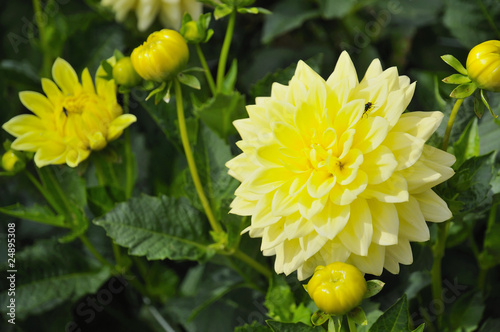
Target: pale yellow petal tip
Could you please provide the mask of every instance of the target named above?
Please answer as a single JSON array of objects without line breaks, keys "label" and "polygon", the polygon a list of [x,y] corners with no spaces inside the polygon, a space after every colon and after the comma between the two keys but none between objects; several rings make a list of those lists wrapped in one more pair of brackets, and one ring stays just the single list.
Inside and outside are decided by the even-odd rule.
[{"label": "pale yellow petal tip", "polygon": [[137,119],[135,115],[129,114],[125,114],[118,117],[112,121],[108,129],[107,140],[108,142],[116,139],[122,134],[123,130],[129,126],[133,123],[137,121]]},{"label": "pale yellow petal tip", "polygon": [[91,135],[88,137],[90,144],[90,148],[93,150],[100,150],[104,148],[107,144],[107,142],[102,132],[95,132],[95,133]]}]

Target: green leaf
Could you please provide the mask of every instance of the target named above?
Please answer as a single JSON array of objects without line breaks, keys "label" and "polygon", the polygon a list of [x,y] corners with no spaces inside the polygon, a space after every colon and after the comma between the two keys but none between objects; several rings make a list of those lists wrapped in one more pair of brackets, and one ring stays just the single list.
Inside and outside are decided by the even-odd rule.
[{"label": "green leaf", "polygon": [[274,332],[317,332],[317,330],[310,326],[306,325],[303,323],[285,323],[271,320],[267,320],[266,322],[271,328]]},{"label": "green leaf", "polygon": [[49,207],[45,206],[41,206],[37,204],[29,207],[22,206],[20,203],[16,203],[16,204],[4,207],[0,207],[0,212],[8,215],[22,219],[25,219],[37,222],[43,223],[54,226],[63,227],[69,227],[64,223],[65,217],[62,215],[56,215]]},{"label": "green leaf", "polygon": [[451,84],[462,84],[471,82],[470,78],[466,75],[458,74],[453,74],[447,77],[442,80],[444,83]]},{"label": "green leaf", "polygon": [[471,95],[476,89],[477,87],[475,83],[473,82],[469,82],[471,83],[466,83],[462,84],[457,87],[451,92],[450,97],[458,99],[462,99],[467,97]]},{"label": "green leaf", "polygon": [[[66,302],[73,302],[86,294],[96,292],[99,288],[111,275],[109,268],[102,266],[93,259],[83,254],[70,245],[62,245],[53,240],[44,240],[24,249],[16,254],[16,264],[20,269],[16,275],[15,303],[16,307],[16,318],[23,319],[31,315],[41,314]],[[0,279],[0,304],[4,309],[12,298],[8,294],[9,280],[4,277]],[[1,267],[2,271],[9,269],[5,265]]]},{"label": "green leaf", "polygon": [[424,332],[425,324],[426,323],[422,323],[422,324],[417,327],[417,328],[412,331],[413,332]]},{"label": "green leaf", "polygon": [[488,318],[479,331],[480,332],[484,332],[499,331],[500,329],[500,319],[496,318],[497,319],[489,318]]},{"label": "green leaf", "polygon": [[470,332],[475,331],[482,318],[482,315],[485,308],[484,302],[481,292],[473,290],[465,294],[460,295],[457,300],[453,303],[449,317],[450,323],[450,330],[454,331],[458,330],[466,332]]},{"label": "green leaf", "polygon": [[490,182],[493,177],[493,162],[495,158],[494,152],[484,155],[470,158],[464,162],[451,179],[447,181],[447,185],[450,187],[449,191],[456,199],[462,203],[462,208],[459,214],[463,214],[474,211],[477,214],[485,210],[489,210],[492,198],[491,187]]},{"label": "green leaf", "polygon": [[277,37],[302,26],[303,23],[313,18],[320,16],[320,11],[307,1],[285,0],[280,2],[272,9],[273,15],[266,16],[262,34],[262,42],[267,44]]},{"label": "green leaf", "polygon": [[477,118],[473,118],[469,123],[458,140],[453,144],[453,152],[456,158],[456,162],[453,166],[454,169],[458,169],[465,161],[471,158],[479,155],[479,146],[480,140],[478,130],[478,123]]},{"label": "green leaf", "polygon": [[[492,39],[498,39],[497,32],[491,26],[489,22],[498,22],[500,16],[500,8],[497,1],[480,1],[458,0],[444,0],[445,5],[443,19],[444,24],[456,39],[469,49],[478,44],[484,41]],[[485,18],[485,14],[489,16],[489,20]]]},{"label": "green leaf", "polygon": [[234,332],[269,332],[273,331],[267,326],[264,326],[259,323],[255,321],[254,321],[250,324],[246,324],[242,326],[239,326],[234,329]]},{"label": "green leaf", "polygon": [[367,290],[364,296],[364,298],[369,298],[376,295],[377,294],[381,291],[385,284],[385,283],[379,280],[378,280],[372,279],[374,280],[368,280],[367,283]]},{"label": "green leaf", "polygon": [[460,74],[465,75],[467,76],[468,74],[467,70],[464,67],[459,60],[454,57],[453,55],[448,54],[446,55],[441,56],[442,60],[459,72]]},{"label": "green leaf", "polygon": [[232,123],[235,120],[242,117],[245,112],[245,97],[239,93],[235,91],[229,94],[219,93],[200,106],[195,106],[195,114],[200,117],[201,120],[221,138],[225,140],[228,135],[235,134],[236,130]]},{"label": "green leaf", "polygon": [[114,209],[101,218],[93,222],[98,225],[103,227],[114,242],[129,249],[129,255],[146,256],[149,260],[164,259],[180,260],[185,259],[203,261],[211,257],[215,253],[209,247],[210,241],[207,228],[208,223],[203,216],[184,199],[173,199],[167,196],[157,197],[143,195],[117,205]]},{"label": "green leaf", "polygon": [[357,1],[333,0],[319,0],[319,4],[321,11],[323,17],[327,19],[342,18],[349,14],[352,10],[353,11],[357,4]]},{"label": "green leaf", "polygon": [[295,323],[301,321],[308,324],[311,312],[301,304],[297,307],[295,299],[290,287],[282,275],[273,274],[273,278],[271,280],[264,304],[269,310],[268,316],[277,321]]},{"label": "green leaf", "polygon": [[201,86],[199,81],[195,76],[186,74],[184,73],[179,73],[177,76],[178,80],[183,84],[190,87],[198,90],[201,89]]},{"label": "green leaf", "polygon": [[404,295],[381,316],[377,320],[372,326],[368,332],[410,332],[409,325],[409,318],[408,305],[406,295]]},{"label": "green leaf", "polygon": [[[295,72],[297,64],[293,62],[293,64],[284,69],[277,70],[276,72],[267,75],[256,83],[251,89],[250,94],[253,99],[260,96],[270,96],[272,84],[277,83],[284,84],[288,84]],[[319,54],[307,60],[306,59],[305,63],[318,73],[323,61],[323,54]]]}]

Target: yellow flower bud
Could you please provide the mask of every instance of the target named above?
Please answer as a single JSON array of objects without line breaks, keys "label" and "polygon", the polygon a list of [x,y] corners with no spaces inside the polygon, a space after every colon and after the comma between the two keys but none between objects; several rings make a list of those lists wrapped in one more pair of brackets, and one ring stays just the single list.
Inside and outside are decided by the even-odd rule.
[{"label": "yellow flower bud", "polygon": [[199,31],[198,25],[196,21],[189,21],[184,25],[182,30],[184,38],[188,41],[193,42],[194,42],[200,39],[203,39],[205,34],[204,33]]},{"label": "yellow flower bud", "polygon": [[363,275],[358,268],[352,265],[340,262],[335,262],[326,266],[318,266],[315,271],[307,286],[307,291],[319,309],[329,314],[338,315],[342,315],[350,311],[360,304],[366,292],[367,288],[366,282]]},{"label": "yellow flower bud", "polygon": [[500,92],[500,41],[496,40],[490,40],[475,46],[469,53],[467,59],[466,66],[469,78],[476,83],[479,88],[491,91]]},{"label": "yellow flower bud", "polygon": [[14,170],[15,164],[20,160],[12,150],[10,150],[3,154],[2,159],[2,165],[3,169],[7,171],[11,171]]},{"label": "yellow flower bud", "polygon": [[187,63],[189,56],[189,52],[186,41],[176,30],[164,29],[159,31],[152,33],[142,45],[134,49],[131,55],[131,59],[133,66],[138,74],[144,79],[159,82],[163,82],[172,78],[183,69]]},{"label": "yellow flower bud", "polygon": [[118,85],[122,85],[127,87],[131,87],[139,85],[143,79],[139,75],[135,70],[132,64],[130,57],[123,57],[114,65],[113,70],[113,77]]}]

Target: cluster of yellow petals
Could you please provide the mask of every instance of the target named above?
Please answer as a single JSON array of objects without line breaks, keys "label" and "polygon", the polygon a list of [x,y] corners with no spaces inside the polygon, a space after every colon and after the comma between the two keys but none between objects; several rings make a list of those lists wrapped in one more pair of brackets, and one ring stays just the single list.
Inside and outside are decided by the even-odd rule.
[{"label": "cluster of yellow petals", "polygon": [[316,267],[338,261],[350,263],[365,273],[380,275],[384,267],[392,273],[399,273],[399,264],[410,264],[412,260],[410,241],[425,241],[429,239],[429,230],[426,221],[441,222],[451,218],[451,213],[446,204],[431,188],[451,177],[454,173],[450,167],[455,161],[453,155],[425,144],[441,122],[443,114],[439,112],[412,112],[403,114],[413,95],[415,86],[406,76],[399,76],[395,67],[383,71],[379,60],[374,60],[359,83],[354,65],[345,51],[340,57],[334,71],[326,81],[303,62],[299,62],[294,76],[287,86],[274,83],[270,97],[257,97],[255,105],[246,106],[250,118],[237,120],[234,124],[243,139],[236,144],[243,152],[227,163],[230,174],[241,182],[231,206],[231,213],[251,217],[251,225],[246,229],[251,237],[261,237],[263,255],[276,255],[275,272],[289,274],[296,270],[301,280],[310,276]]},{"label": "cluster of yellow petals", "polygon": [[[99,150],[105,147],[108,142],[118,138],[126,127],[136,121],[136,116],[129,114],[123,114],[123,110],[117,102],[116,95],[117,89],[114,80],[106,80],[96,75],[96,82],[95,87],[87,68],[83,71],[80,84],[77,74],[71,65],[59,57],[53,65],[52,74],[54,81],[42,78],[42,88],[46,95],[31,91],[24,91],[19,94],[20,99],[24,106],[34,113],[19,115],[13,118],[3,125],[4,129],[17,138],[11,145],[11,149],[35,152],[34,161],[38,167],[53,164],[65,164],[74,167],[87,158],[92,150]],[[102,67],[98,70],[103,73]]]}]

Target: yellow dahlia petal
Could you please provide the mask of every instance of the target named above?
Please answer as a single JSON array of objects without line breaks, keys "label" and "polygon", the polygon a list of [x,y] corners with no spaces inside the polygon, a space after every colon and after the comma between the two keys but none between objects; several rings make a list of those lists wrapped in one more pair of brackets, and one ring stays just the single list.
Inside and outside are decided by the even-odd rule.
[{"label": "yellow dahlia petal", "polygon": [[347,52],[343,51],[340,56],[333,72],[327,80],[326,82],[329,87],[336,91],[338,98],[339,102],[343,103],[347,100],[352,89],[358,84],[358,80],[356,70]]},{"label": "yellow dahlia petal", "polygon": [[365,256],[368,254],[368,249],[372,240],[373,231],[372,219],[370,209],[365,199],[356,199],[351,205],[351,209],[349,219],[349,221],[344,228],[338,235],[339,239],[346,248],[353,253],[358,255]]},{"label": "yellow dahlia petal", "polygon": [[23,105],[39,117],[44,118],[51,116],[53,112],[53,106],[51,102],[43,95],[37,92],[28,91],[24,91],[19,93],[19,97]]},{"label": "yellow dahlia petal", "polygon": [[397,170],[401,170],[409,167],[412,165],[420,158],[425,141],[424,140],[406,133],[394,132],[390,132],[387,136],[386,140],[384,141],[384,145],[388,147],[392,152],[397,160],[398,164]]},{"label": "yellow dahlia petal", "polygon": [[412,241],[417,241],[421,242],[429,240],[430,236],[430,233],[428,228],[423,214],[420,208],[418,201],[414,197],[410,196],[409,202],[400,203],[395,205],[396,206],[400,221],[399,230],[399,234],[404,237]]},{"label": "yellow dahlia petal", "polygon": [[85,68],[82,74],[82,84],[84,91],[90,94],[95,94],[95,88],[91,77],[89,72],[88,68]]},{"label": "yellow dahlia petal", "polygon": [[42,78],[41,82],[42,84],[42,88],[45,94],[49,100],[54,106],[62,103],[64,97],[61,91],[57,86],[52,80],[46,78]]},{"label": "yellow dahlia petal", "polygon": [[349,220],[350,216],[350,205],[336,205],[328,201],[322,211],[311,218],[308,224],[312,225],[317,233],[323,237],[332,240],[342,231]]},{"label": "yellow dahlia petal", "polygon": [[425,218],[425,220],[433,222],[442,222],[447,220],[451,218],[452,214],[444,200],[439,197],[433,190],[429,189],[427,191],[413,195],[417,200],[420,206],[420,208]]},{"label": "yellow dahlia petal", "polygon": [[368,175],[368,182],[370,185],[379,184],[389,179],[396,169],[398,164],[393,154],[390,149],[383,145],[380,145],[379,147],[369,153],[364,155],[364,161],[361,167]]},{"label": "yellow dahlia petal", "polygon": [[61,164],[65,163],[66,159],[65,154],[66,148],[63,144],[54,142],[49,143],[44,145],[44,148],[41,148],[36,151],[34,158],[35,163],[39,168],[47,165],[54,164]]},{"label": "yellow dahlia petal", "polygon": [[110,124],[108,130],[107,137],[107,141],[111,141],[114,140],[120,136],[125,128],[127,128],[131,124],[137,121],[137,119],[135,115],[129,114],[124,114],[114,119]]},{"label": "yellow dahlia petal", "polygon": [[398,243],[398,237],[400,225],[400,219],[395,204],[389,203],[385,203],[374,200],[367,200],[371,212],[373,228],[373,237],[372,239],[373,243],[384,246],[393,245]]},{"label": "yellow dahlia petal", "polygon": [[45,129],[45,124],[41,119],[36,116],[29,114],[23,114],[14,117],[3,125],[2,128],[10,134],[14,136],[20,136],[27,132],[41,131]]},{"label": "yellow dahlia petal", "polygon": [[72,95],[78,92],[81,88],[77,75],[75,71],[71,65],[65,60],[61,58],[57,58],[53,65],[52,70],[52,75],[55,81],[65,95]]},{"label": "yellow dahlia petal", "polygon": [[442,222],[451,216],[449,209],[431,188],[452,176],[454,156],[424,144],[433,133],[443,118],[440,112],[419,112],[403,114],[414,93],[415,85],[405,76],[399,76],[396,67],[383,71],[379,60],[374,60],[360,83],[349,55],[344,52],[340,56],[334,71],[326,82],[303,62],[299,62],[294,76],[287,85],[273,84],[270,97],[257,97],[255,105],[246,106],[250,118],[234,121],[242,139],[236,145],[244,152],[227,163],[230,174],[241,182],[235,194],[231,212],[242,215],[251,215],[251,224],[245,231],[252,237],[262,237],[261,249],[265,256],[276,255],[275,272],[288,274],[296,270],[299,280],[309,277],[317,266],[339,261],[354,264],[364,273],[381,274],[384,267],[392,273],[399,273],[399,264],[410,264],[412,260],[410,241],[425,241],[430,237],[426,221]]},{"label": "yellow dahlia petal", "polygon": [[365,273],[376,275],[382,274],[383,269],[384,265],[384,261],[386,256],[386,248],[383,246],[372,244],[370,247],[366,256],[362,256],[353,254],[350,255],[346,262],[355,266],[359,269]]}]

